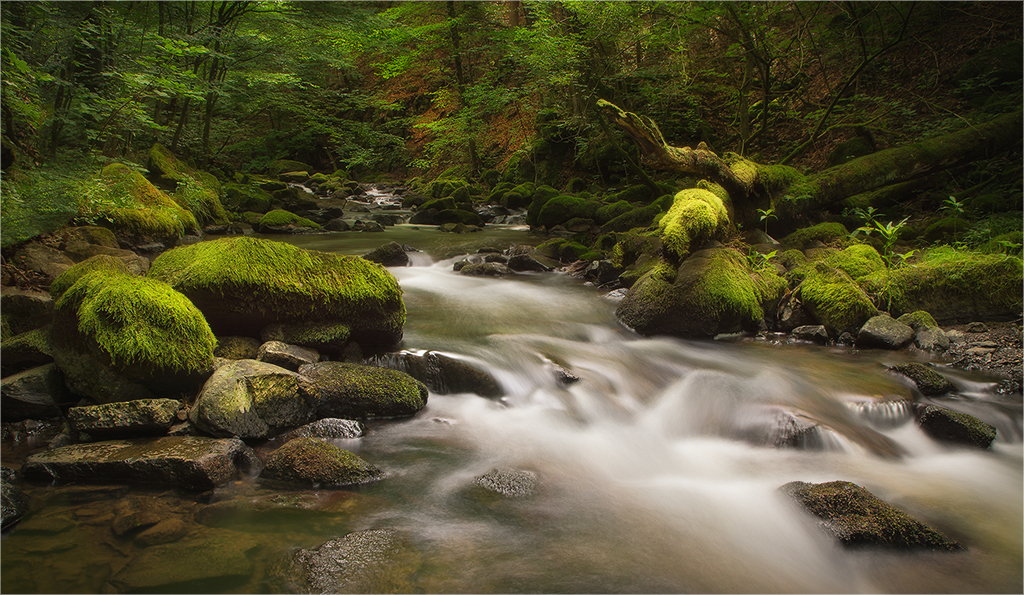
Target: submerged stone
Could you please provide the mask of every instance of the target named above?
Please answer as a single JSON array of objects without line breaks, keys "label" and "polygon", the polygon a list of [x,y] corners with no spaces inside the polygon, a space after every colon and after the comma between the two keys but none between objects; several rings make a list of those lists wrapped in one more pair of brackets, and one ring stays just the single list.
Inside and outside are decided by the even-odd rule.
[{"label": "submerged stone", "polygon": [[904,376],[910,380],[915,384],[922,394],[929,396],[944,394],[955,390],[955,387],[944,377],[933,370],[920,363],[897,364],[889,367],[887,371]]},{"label": "submerged stone", "polygon": [[394,529],[384,528],[351,533],[341,538],[328,541],[316,548],[299,550],[292,560],[291,571],[310,593],[401,593],[414,591],[413,576],[421,564],[421,557]]},{"label": "submerged stone", "polygon": [[817,484],[795,481],[782,486],[780,490],[801,504],[807,511],[820,518],[820,527],[847,547],[883,547],[901,549],[927,549],[947,551],[955,551],[963,549],[960,544],[876,497],[863,487],[843,480]]},{"label": "submerged stone", "polygon": [[257,464],[255,454],[241,440],[195,437],[163,437],[151,439],[120,440],[70,445],[29,456],[23,468],[24,477],[51,481],[167,485],[193,490],[208,490],[224,484]]},{"label": "submerged stone", "polygon": [[236,587],[251,576],[254,566],[246,554],[255,544],[239,543],[238,535],[232,532],[212,537],[200,537],[146,548],[137,553],[108,581],[116,590],[123,593],[144,592],[211,592],[214,585],[227,591],[232,587]]},{"label": "submerged stone", "polygon": [[506,468],[497,468],[475,479],[474,483],[489,491],[511,498],[517,498],[529,496],[535,492],[538,481],[537,474],[531,471]]}]

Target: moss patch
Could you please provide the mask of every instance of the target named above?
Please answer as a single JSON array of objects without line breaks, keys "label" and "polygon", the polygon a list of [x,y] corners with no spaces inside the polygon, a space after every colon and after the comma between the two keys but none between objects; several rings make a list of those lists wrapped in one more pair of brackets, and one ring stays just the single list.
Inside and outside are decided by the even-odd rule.
[{"label": "moss patch", "polygon": [[184,235],[186,231],[198,227],[196,220],[191,212],[183,208],[162,191],[155,187],[139,173],[120,163],[107,165],[102,171],[101,176],[105,187],[106,201],[112,204],[122,205],[109,210],[103,215],[112,223],[115,234],[131,243],[146,237],[161,240],[174,240]]},{"label": "moss patch", "polygon": [[316,438],[308,437],[299,437],[288,442],[269,456],[261,477],[274,482],[309,487],[319,487],[351,485],[368,483],[382,479],[384,475],[382,471],[350,452]]},{"label": "moss patch", "polygon": [[846,272],[852,279],[858,280],[872,274],[885,270],[886,266],[878,252],[872,246],[864,244],[857,244],[849,247],[841,251],[830,254],[824,261],[829,265]]},{"label": "moss patch", "polygon": [[267,213],[260,219],[258,226],[261,232],[271,232],[290,227],[303,228],[311,230],[317,230],[322,229],[320,225],[308,219],[304,218],[282,209],[277,209]]},{"label": "moss patch", "polygon": [[151,147],[148,156],[148,166],[152,176],[156,176],[157,180],[174,189],[173,199],[191,212],[200,223],[222,224],[227,222],[227,215],[220,200],[221,186],[219,181],[211,174],[197,170],[177,158],[163,145],[156,143]]},{"label": "moss patch", "polygon": [[829,243],[841,238],[845,238],[848,234],[846,229],[842,224],[834,222],[827,222],[798,230],[785,237],[782,241],[783,246],[804,249],[814,241],[819,241],[823,243]]},{"label": "moss patch", "polygon": [[272,198],[270,193],[256,186],[245,184],[232,184],[224,184],[225,197],[223,201],[224,206],[230,210],[242,212],[247,211],[266,213],[270,208]]},{"label": "moss patch", "polygon": [[401,339],[406,312],[398,282],[384,267],[361,258],[301,249],[284,243],[238,236],[176,248],[161,255],[154,262],[148,274],[152,278],[165,281],[189,297],[207,316],[214,328],[223,328],[223,334],[253,334],[273,322],[303,322],[309,320],[327,320],[350,325],[354,338],[362,342],[391,344]]},{"label": "moss patch", "polygon": [[708,190],[696,188],[681,191],[676,194],[672,206],[659,223],[659,229],[666,250],[680,259],[686,258],[693,249],[722,234],[729,223],[727,211],[720,198]]},{"label": "moss patch", "polygon": [[587,219],[594,219],[598,210],[601,206],[600,202],[570,196],[562,195],[553,198],[546,202],[539,212],[537,218],[537,223],[546,228],[551,228],[574,218]]},{"label": "moss patch", "polygon": [[315,400],[318,418],[336,417],[350,419],[383,418],[412,415],[424,407],[427,401],[428,393],[426,386],[405,373],[394,370],[365,365],[331,361],[304,365],[298,372],[310,381]]},{"label": "moss patch", "polygon": [[128,267],[121,259],[107,255],[96,255],[72,266],[53,281],[50,287],[50,292],[54,301],[59,300],[62,295],[82,277],[94,271],[104,271],[111,274],[130,274]]},{"label": "moss patch", "polygon": [[867,320],[877,314],[877,310],[868,296],[846,272],[832,267],[820,261],[807,269],[806,277],[800,285],[801,296],[803,303],[819,322],[835,335],[844,332],[856,333]]},{"label": "moss patch", "polygon": [[877,273],[865,279],[867,287],[876,294],[880,304],[886,306],[894,316],[918,310],[925,310],[941,323],[969,322],[976,320],[1006,320],[1019,318],[1022,310],[1022,262],[1019,257],[997,254],[990,255],[958,251],[948,246],[926,251],[915,264],[900,267],[886,273]]}]

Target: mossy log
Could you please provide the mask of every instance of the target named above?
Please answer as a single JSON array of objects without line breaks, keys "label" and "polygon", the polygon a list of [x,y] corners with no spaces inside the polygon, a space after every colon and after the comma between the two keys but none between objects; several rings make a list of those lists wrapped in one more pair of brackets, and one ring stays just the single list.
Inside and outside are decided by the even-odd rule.
[{"label": "mossy log", "polygon": [[669,146],[656,124],[650,118],[625,111],[607,101],[599,100],[598,107],[605,116],[628,133],[640,148],[643,162],[648,167],[704,176],[724,187],[735,203],[748,202],[747,198],[769,195],[780,219],[791,219],[803,212],[826,209],[850,197],[921,178],[970,160],[989,157],[1021,144],[1022,113],[1018,111],[1003,115],[983,124],[970,125],[958,131],[912,144],[888,149],[858,158],[808,177],[785,165],[764,166],[730,154],[719,157],[702,142],[695,148]]}]

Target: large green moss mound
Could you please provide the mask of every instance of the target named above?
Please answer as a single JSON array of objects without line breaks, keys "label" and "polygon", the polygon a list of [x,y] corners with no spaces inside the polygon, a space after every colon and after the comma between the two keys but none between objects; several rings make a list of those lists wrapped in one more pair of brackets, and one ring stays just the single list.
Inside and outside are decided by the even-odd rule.
[{"label": "large green moss mound", "polygon": [[569,196],[563,195],[554,197],[546,202],[540,210],[537,217],[537,223],[547,229],[574,219],[595,219],[598,209],[602,206],[600,202]]},{"label": "large green moss mound", "polygon": [[108,221],[119,241],[128,244],[149,240],[163,241],[172,243],[186,233],[198,227],[196,220],[191,212],[183,208],[139,173],[120,163],[114,163],[105,167],[101,174],[104,187],[104,202],[115,206],[102,214]]},{"label": "large green moss mound", "polygon": [[54,359],[72,390],[101,402],[129,400],[159,396],[177,396],[178,392],[196,385],[212,368],[216,340],[203,315],[185,296],[159,281],[98,269],[82,275],[57,300],[52,334]]},{"label": "large green moss mound", "polygon": [[683,262],[676,271],[667,263],[659,264],[636,282],[619,305],[616,315],[623,323],[644,335],[669,335],[690,338],[711,338],[717,334],[755,328],[764,317],[765,311],[778,301],[786,287],[785,281],[769,269],[757,271],[751,269],[743,255],[732,249],[716,248],[696,252]]},{"label": "large green moss mound", "polygon": [[912,264],[873,274],[865,280],[869,289],[877,294],[878,303],[895,316],[919,310],[927,311],[941,324],[968,322],[976,320],[1006,320],[1020,318],[1022,310],[1022,264],[1021,258],[1000,254],[982,254],[958,251],[947,246],[924,252],[920,260]]},{"label": "large green moss mound", "polygon": [[877,310],[869,297],[859,285],[847,273],[824,262],[817,262],[807,269],[806,277],[800,285],[801,298],[805,307],[835,336],[844,332],[856,333],[867,320],[877,314]]},{"label": "large green moss mound", "polygon": [[82,277],[94,271],[104,271],[114,274],[130,274],[127,265],[121,260],[115,257],[107,255],[96,255],[72,266],[54,280],[49,287],[52,299],[57,300]]},{"label": "large green moss mound", "polygon": [[787,247],[792,247],[803,249],[809,246],[812,242],[817,241],[824,243],[828,243],[847,236],[848,232],[842,224],[834,222],[827,222],[798,230],[788,235],[782,240],[782,244]]},{"label": "large green moss mound", "polygon": [[270,193],[256,186],[245,184],[230,183],[224,185],[225,198],[222,202],[226,208],[239,212],[251,211],[256,212],[267,212],[270,208],[272,198]]},{"label": "large green moss mound", "polygon": [[662,218],[659,224],[660,233],[666,250],[680,259],[684,259],[692,251],[708,241],[721,235],[729,223],[729,219],[726,208],[721,199],[710,191],[699,188],[682,190],[675,195],[673,204],[666,215]]},{"label": "large green moss mound", "polygon": [[148,167],[151,177],[155,177],[155,181],[173,191],[172,198],[184,207],[191,211],[199,222],[222,224],[229,221],[220,199],[221,186],[218,180],[211,174],[197,170],[175,157],[173,153],[161,144],[155,143],[149,151]]},{"label": "large green moss mound", "polygon": [[316,321],[344,324],[351,328],[352,338],[362,344],[391,345],[400,341],[405,320],[405,308],[397,281],[384,267],[361,258],[301,249],[284,243],[252,238],[236,237],[180,247],[164,253],[155,260],[148,274],[152,278],[166,282],[189,297],[204,313],[218,334],[253,336],[258,337],[262,329],[270,323]]}]

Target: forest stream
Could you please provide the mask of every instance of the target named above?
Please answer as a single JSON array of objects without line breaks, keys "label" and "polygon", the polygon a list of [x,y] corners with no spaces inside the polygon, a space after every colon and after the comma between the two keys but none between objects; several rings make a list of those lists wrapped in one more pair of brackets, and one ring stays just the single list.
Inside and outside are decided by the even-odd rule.
[{"label": "forest stream", "polygon": [[[1021,592],[1022,454],[1020,395],[998,395],[993,379],[940,367],[959,389],[943,402],[996,426],[999,435],[989,451],[943,445],[926,436],[915,423],[905,400],[912,390],[884,368],[914,354],[815,347],[768,339],[721,342],[638,337],[614,320],[615,301],[563,273],[530,273],[500,280],[460,276],[452,267],[466,252],[541,241],[521,228],[490,226],[482,234],[440,234],[431,226],[398,225],[383,233],[291,235],[284,240],[305,248],[360,255],[388,240],[417,247],[412,266],[391,269],[403,287],[408,316],[403,346],[410,351],[431,350],[462,359],[498,379],[506,395],[496,400],[469,394],[430,394],[426,408],[411,419],[371,422],[363,438],[332,441],[386,471],[387,479],[355,490],[311,490],[283,493],[246,478],[202,495],[110,486],[25,486],[34,502],[45,502],[3,537],[3,592],[110,592],[110,578],[139,556],[157,565],[196,567],[192,581],[142,583],[139,589],[205,592],[294,592],[302,589],[288,568],[293,552],[357,531],[391,526],[408,539],[408,552],[359,587],[376,592]],[[957,553],[844,549],[817,526],[817,521],[778,490],[789,481],[823,482],[839,479],[854,482],[966,545]],[[144,549],[110,528],[126,507],[182,518],[190,532],[179,542]],[[529,479],[525,492],[506,499],[481,489],[475,480],[497,468]],[[804,414],[822,423],[792,447],[776,447]],[[5,443],[5,464],[19,455]],[[272,441],[255,446],[263,454],[278,445]]]}]

